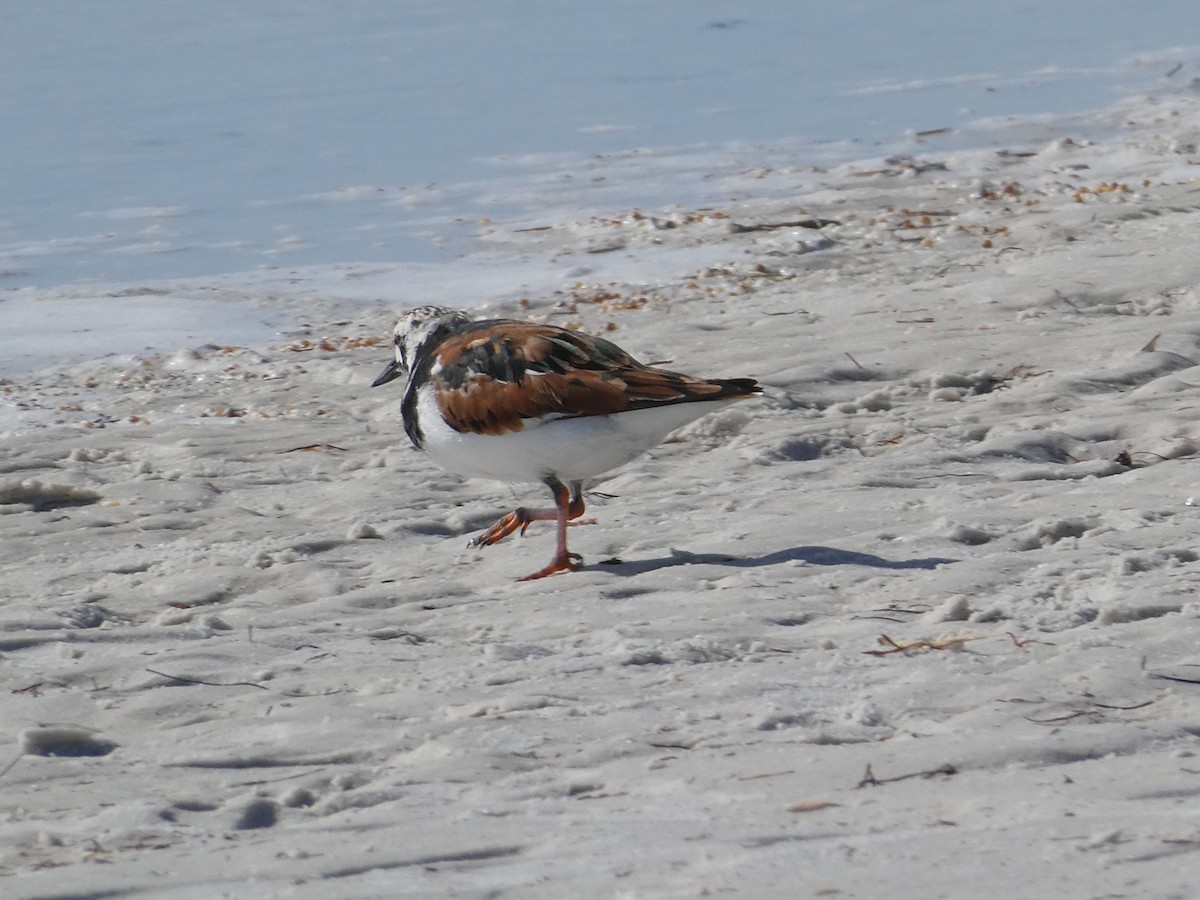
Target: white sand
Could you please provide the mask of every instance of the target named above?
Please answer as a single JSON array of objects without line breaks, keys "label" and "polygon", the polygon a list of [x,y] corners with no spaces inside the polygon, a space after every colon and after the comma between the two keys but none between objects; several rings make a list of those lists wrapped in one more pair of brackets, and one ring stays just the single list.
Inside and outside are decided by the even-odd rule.
[{"label": "white sand", "polygon": [[[1130,121],[1122,138],[1091,145],[1068,140],[828,171],[746,171],[777,183],[779,203],[675,214],[670,222],[628,215],[495,236],[498,254],[523,254],[555,278],[505,287],[490,310],[605,331],[636,355],[700,374],[759,377],[768,395],[701,421],[601,485],[589,505],[600,524],[571,531],[585,570],[523,585],[512,581],[550,558],[551,528],[479,553],[464,546],[500,512],[541,495],[446,476],[408,446],[398,418],[399,390],[366,387],[390,355],[384,337],[401,307],[446,298],[384,266],[253,276],[175,292],[241,295],[309,321],[308,343],[103,359],[5,382],[0,455],[1,691],[0,892],[5,897],[301,898],[440,897],[1192,897],[1200,886],[1200,654],[1197,650],[1200,406],[1200,105],[1177,98],[1120,110]],[[649,273],[644,283],[611,283],[582,269],[620,259]],[[841,224],[730,232],[816,216]]]}]

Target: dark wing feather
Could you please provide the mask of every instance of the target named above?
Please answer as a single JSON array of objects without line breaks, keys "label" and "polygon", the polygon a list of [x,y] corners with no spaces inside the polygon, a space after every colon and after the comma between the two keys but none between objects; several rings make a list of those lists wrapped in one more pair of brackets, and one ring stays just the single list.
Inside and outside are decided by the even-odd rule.
[{"label": "dark wing feather", "polygon": [[520,430],[526,418],[606,415],[665,404],[742,397],[761,393],[753,379],[706,380],[645,366],[611,342],[553,326],[505,320],[469,322],[436,347],[433,381],[444,420],[457,431],[496,434]]}]

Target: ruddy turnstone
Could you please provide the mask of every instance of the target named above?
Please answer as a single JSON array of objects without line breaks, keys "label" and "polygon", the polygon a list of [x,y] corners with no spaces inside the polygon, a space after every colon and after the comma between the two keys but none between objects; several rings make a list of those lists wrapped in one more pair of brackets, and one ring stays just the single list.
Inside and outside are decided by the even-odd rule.
[{"label": "ruddy turnstone", "polygon": [[661,442],[670,432],[730,402],[762,393],[753,378],[702,379],[644,365],[611,342],[560,327],[507,319],[473,320],[463,311],[424,305],[405,314],[394,328],[395,359],[372,384],[377,387],[404,375],[408,376],[401,406],[404,428],[414,445],[451,473],[514,482],[540,482],[551,488],[554,508],[513,510],[472,541],[474,546],[489,546],[539,520],[557,522],[557,550],[549,565],[519,580],[532,580],[579,567],[582,558],[567,549],[566,526],[584,514],[583,489],[588,480],[626,463]]}]

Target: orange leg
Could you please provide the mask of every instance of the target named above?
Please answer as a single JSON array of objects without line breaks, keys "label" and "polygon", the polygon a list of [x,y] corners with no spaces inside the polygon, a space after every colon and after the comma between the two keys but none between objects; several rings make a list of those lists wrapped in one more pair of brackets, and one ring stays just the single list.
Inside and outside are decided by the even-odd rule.
[{"label": "orange leg", "polygon": [[567,547],[566,530],[571,521],[583,515],[585,507],[581,494],[583,485],[579,482],[572,483],[572,492],[558,478],[550,477],[545,480],[554,495],[555,507],[538,509],[519,508],[501,518],[485,532],[470,543],[475,546],[491,546],[519,529],[522,536],[532,522],[554,520],[557,524],[557,544],[555,556],[549,564],[542,569],[518,580],[522,581],[533,580],[563,571],[573,571],[579,568],[582,558],[579,554],[570,552]]}]

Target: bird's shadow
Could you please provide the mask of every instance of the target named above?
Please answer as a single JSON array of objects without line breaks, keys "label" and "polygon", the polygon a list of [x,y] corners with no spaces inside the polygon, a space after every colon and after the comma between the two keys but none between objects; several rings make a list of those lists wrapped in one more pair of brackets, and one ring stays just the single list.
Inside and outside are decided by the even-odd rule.
[{"label": "bird's shadow", "polygon": [[677,552],[668,556],[635,561],[607,560],[598,563],[597,567],[625,577],[642,574],[674,566],[705,564],[737,568],[756,568],[792,562],[800,562],[816,566],[862,566],[890,570],[931,570],[941,565],[956,563],[957,559],[938,557],[891,560],[871,554],[822,546],[799,546],[752,557],[740,557],[723,554]]}]

